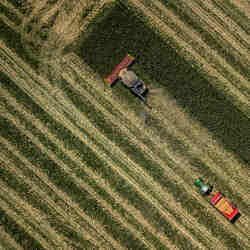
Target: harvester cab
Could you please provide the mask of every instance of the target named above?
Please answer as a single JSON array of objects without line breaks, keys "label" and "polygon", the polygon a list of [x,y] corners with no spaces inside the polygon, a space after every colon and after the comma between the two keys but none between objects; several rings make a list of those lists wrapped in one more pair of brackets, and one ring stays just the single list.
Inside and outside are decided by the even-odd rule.
[{"label": "harvester cab", "polygon": [[115,68],[109,76],[104,79],[106,83],[107,83],[111,86],[118,80],[120,80],[124,86],[130,90],[135,96],[139,97],[139,98],[145,105],[151,109],[151,106],[149,106],[146,99],[146,95],[148,91],[148,90],[147,86],[146,88],[143,81],[139,79],[136,75],[130,68],[135,61],[135,58],[130,55],[127,55]]}]

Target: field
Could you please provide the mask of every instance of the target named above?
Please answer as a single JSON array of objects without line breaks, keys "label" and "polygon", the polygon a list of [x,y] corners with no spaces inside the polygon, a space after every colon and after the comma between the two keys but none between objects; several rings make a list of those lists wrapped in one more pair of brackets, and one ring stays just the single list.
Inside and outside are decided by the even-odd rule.
[{"label": "field", "polygon": [[[189,0],[154,0],[90,0],[86,1],[70,0],[2,0],[0,7],[0,249],[195,249],[250,249],[250,201],[249,197],[250,161],[250,103],[249,10],[250,6],[248,0]],[[103,79],[127,53],[134,55],[137,61],[132,68],[149,88],[149,101],[153,108],[149,110],[126,89],[118,83],[113,87],[106,86]],[[214,186],[214,191],[220,191],[239,208],[241,216],[234,224],[230,223],[210,205],[207,197],[202,197],[193,184],[197,177],[202,177]]]}]

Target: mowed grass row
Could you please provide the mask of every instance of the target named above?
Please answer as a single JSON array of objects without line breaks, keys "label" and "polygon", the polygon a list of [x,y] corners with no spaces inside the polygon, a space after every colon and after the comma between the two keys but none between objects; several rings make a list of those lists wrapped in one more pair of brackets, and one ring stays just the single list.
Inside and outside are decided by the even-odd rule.
[{"label": "mowed grass row", "polygon": [[[233,169],[228,169],[229,176],[231,174],[233,170],[235,170],[235,167],[233,167]],[[224,166],[219,162],[217,161],[220,166],[221,164],[222,168]],[[231,193],[233,192],[228,192]],[[184,125],[183,127],[185,127]],[[198,164],[198,161],[197,162]],[[201,162],[200,161],[200,163],[201,163]],[[224,164],[224,163],[223,162],[223,164]],[[231,173],[230,174],[230,172],[231,172]],[[245,184],[246,184],[246,183],[245,182]]]},{"label": "mowed grass row", "polygon": [[[243,196],[240,194],[244,194],[244,189],[242,189],[240,185],[238,185],[239,191],[239,196],[234,193],[233,193],[231,188],[227,187],[228,185],[221,177],[218,173],[211,171],[210,172],[208,167],[208,170],[206,174],[210,174],[207,177],[210,175],[210,179],[212,179],[218,182],[219,184],[217,187],[224,190],[233,196],[232,199],[235,201],[239,201],[239,205],[241,205],[242,209],[247,212],[248,205],[247,204],[247,198],[245,195]],[[193,178],[189,175],[188,171],[191,171],[187,169],[195,169],[195,167],[194,167],[187,162],[188,159],[181,165],[185,164],[185,168],[183,170],[182,166],[181,166],[176,169],[176,167],[172,166],[175,170],[175,172],[179,174],[181,176],[185,175],[185,182],[191,184],[189,185],[193,185]],[[160,145],[160,141],[157,140],[156,136],[154,136],[154,141],[149,141],[147,147],[152,148],[155,157],[159,155],[168,162],[169,162],[169,158],[162,152],[159,154],[159,146],[157,151],[157,145],[154,145],[154,143],[159,143]],[[197,166],[196,167],[200,170],[200,174],[203,174],[202,169],[206,168],[207,170],[207,167],[204,162],[204,165],[199,158],[193,158],[193,162],[194,160]],[[150,165],[155,167],[152,168],[157,172],[156,170],[155,163],[151,162],[152,161],[148,159],[148,166],[146,169],[149,171],[151,171]],[[136,154],[136,148],[134,149],[133,150],[133,145],[129,144],[129,146],[132,150],[134,152],[130,154],[130,157],[134,159],[134,154]],[[142,159],[143,161],[143,155],[139,156],[141,157],[136,157],[136,161],[139,163],[138,159]],[[83,103],[79,103],[78,107],[83,107]],[[187,155],[187,157],[192,158],[192,154]],[[155,173],[154,177],[158,176],[159,173]],[[116,113],[116,118],[118,115],[118,111],[113,112]],[[102,98],[98,97],[98,101],[101,101]],[[85,98],[86,100],[86,94],[82,93]],[[164,176],[162,176],[162,179],[167,178]],[[95,112],[100,113],[100,110]],[[133,127],[133,124],[131,124],[130,127]],[[119,145],[123,148],[123,147],[120,143]],[[138,148],[139,144],[137,144],[137,148]],[[177,153],[178,157],[180,156]],[[197,174],[197,171],[194,173]],[[114,125],[114,127],[116,126],[118,125]],[[131,136],[130,139],[131,141]]]},{"label": "mowed grass row", "polygon": [[212,1],[216,7],[220,9],[235,22],[247,33],[248,33],[250,27],[248,19],[248,17],[238,8],[237,7],[232,1],[226,0],[227,1],[221,0],[212,0]]},{"label": "mowed grass row", "polygon": [[[9,169],[12,173],[12,178],[5,180],[9,186],[16,190],[28,203],[40,211],[43,215],[42,224],[47,225],[55,229],[58,234],[67,239],[68,246],[76,247],[78,249],[90,249],[101,246],[109,248],[113,245],[108,242],[109,238],[104,235],[102,236],[100,230],[98,236],[97,231],[101,228],[97,225],[93,225],[93,220],[88,221],[84,212],[73,205],[71,200],[62,192],[58,191],[55,187],[38,169],[34,170],[36,166],[27,161],[25,157],[15,152],[14,153],[10,152],[16,148],[5,142],[8,154],[5,155],[12,159],[5,161],[9,163]],[[61,242],[56,246],[67,247],[62,245]],[[33,191],[31,192],[27,192],[27,187],[31,187],[28,189]],[[19,176],[17,181],[13,176]],[[10,176],[10,174],[6,174],[6,178]],[[15,188],[10,184],[16,184]],[[16,168],[17,164],[18,163],[19,168]],[[115,245],[114,247],[119,247],[119,245]],[[36,200],[32,198],[36,196]],[[13,167],[14,163],[16,166]]]},{"label": "mowed grass row", "polygon": [[[100,186],[99,188],[94,185],[95,182],[93,180],[91,181],[86,181],[88,178],[85,179],[84,176],[89,174],[89,169],[88,172],[85,166],[81,166],[82,168],[84,167],[85,169],[86,170],[82,171],[79,169],[74,169],[76,172],[77,176],[79,176],[84,179],[85,184],[87,182],[91,184],[95,189],[96,190],[106,198],[104,199],[108,199],[109,202],[113,200],[113,198],[111,198],[113,195],[113,193],[111,197],[109,197],[106,195],[105,194],[105,190],[100,189]],[[67,149],[63,148],[63,151],[70,155],[71,158],[77,162],[73,164],[71,160],[70,166],[76,165],[79,164],[79,158],[74,159],[74,153],[72,156],[72,152],[69,151],[71,150],[65,150]],[[122,214],[123,215],[127,218],[131,217],[131,215],[126,215],[126,214],[122,209],[120,210],[118,209],[119,207],[117,203],[114,207],[114,210],[123,211]],[[51,133],[47,132],[46,134],[48,135],[53,142],[55,142],[60,145],[61,144],[57,142],[61,140],[59,140],[54,137],[54,135],[51,139]],[[129,221],[134,223],[132,224],[135,224],[137,219],[132,217]],[[43,128],[44,133],[45,132],[45,128]],[[100,182],[100,180],[98,177],[98,182]],[[139,224],[137,222],[137,228]],[[41,130],[41,126],[40,124],[40,128]],[[114,177],[113,175],[110,177]],[[66,157],[62,158],[65,159],[65,158]],[[69,160],[68,164],[70,162]],[[156,238],[155,241],[157,241]],[[38,134],[37,132],[36,135]],[[60,156],[59,158],[61,158]],[[93,175],[93,172],[92,173]]]},{"label": "mowed grass row", "polygon": [[[64,238],[69,238],[66,240],[72,243],[70,245],[77,247],[86,246],[94,246],[98,244],[109,247],[107,244],[108,238],[105,240],[96,234],[96,230],[93,225],[86,220],[86,217],[82,211],[78,211],[73,207],[69,198],[64,193],[60,193],[53,185],[38,169],[34,170],[35,166],[28,162],[25,158],[15,152],[15,147],[12,146],[5,141],[4,140],[5,146],[2,145],[6,150],[5,162],[8,163],[8,170],[9,174],[5,174],[5,178],[4,180],[9,186],[11,188],[15,189],[21,197],[36,209],[39,210],[43,217],[41,222],[46,226],[46,222],[50,227],[54,228],[56,232]],[[16,180],[14,176],[20,176]]]},{"label": "mowed grass row", "polygon": [[[116,179],[118,182],[117,178],[112,178],[115,180]],[[168,230],[170,230],[169,227],[168,228],[167,226]],[[179,235],[178,238],[180,237]],[[178,239],[177,242],[179,241]],[[110,176],[110,175],[109,174],[109,176]],[[112,177],[112,176],[111,175],[111,177]]]},{"label": "mowed grass row", "polygon": [[20,95],[19,94],[19,96],[20,96]]}]

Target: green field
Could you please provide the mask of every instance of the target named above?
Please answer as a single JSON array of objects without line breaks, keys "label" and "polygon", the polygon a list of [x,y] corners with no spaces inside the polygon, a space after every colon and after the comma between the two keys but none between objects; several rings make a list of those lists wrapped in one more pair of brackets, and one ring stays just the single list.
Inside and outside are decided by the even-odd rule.
[{"label": "green field", "polygon": [[[190,5],[197,4],[210,15],[207,5],[197,0],[191,0],[189,9],[182,11],[175,2],[135,0],[106,3],[78,38],[53,60],[42,61],[28,50],[19,28],[9,27],[5,19],[0,20],[1,39],[0,50],[0,212],[0,246],[4,249],[239,249],[248,249],[250,245],[248,234],[250,223],[248,188],[249,176],[250,121],[245,109],[241,109],[229,96],[208,80],[213,77],[209,71],[202,70],[199,63],[187,58],[184,42],[190,41],[185,29],[196,30],[209,49],[216,51],[218,78],[223,76],[222,67],[233,67],[233,71],[225,79],[230,84],[230,76],[243,80],[240,86],[244,86],[248,70],[237,62],[245,62],[245,57],[235,57],[234,51],[244,46],[243,37],[232,44],[229,39],[219,46],[220,36],[210,32],[209,28],[202,24],[202,15]],[[149,92],[149,98],[152,102],[153,110],[149,111],[118,82],[112,89],[104,85],[103,79],[128,52],[137,58],[133,70],[142,78],[152,91],[161,90],[154,95]],[[193,184],[196,177],[202,177],[214,186],[214,191],[220,191],[240,209],[241,217],[232,225],[210,205],[207,198],[200,195]],[[96,3],[91,7],[80,2],[75,11],[82,7],[83,20],[93,13]],[[222,9],[219,1],[211,1],[219,10],[229,14],[233,21],[240,12],[229,13],[229,1]],[[28,16],[34,12],[26,12],[19,1],[8,1]],[[244,15],[237,23],[241,35],[245,32]],[[164,23],[155,26],[149,20],[157,20],[159,12]],[[232,53],[224,54],[226,42],[232,45]],[[41,73],[44,65],[52,69],[46,76]],[[58,23],[43,23],[40,27],[57,27]],[[166,31],[162,33],[163,28],[175,30],[177,38]],[[51,1],[44,6],[58,6],[59,2]],[[11,20],[9,13],[16,11],[7,9],[4,15]],[[50,35],[45,35],[44,42],[49,44]],[[223,56],[227,65],[218,64]],[[71,7],[65,3],[58,10]],[[220,25],[218,14],[214,24]],[[178,20],[174,20],[170,13],[175,13]],[[36,14],[40,19],[46,11]],[[194,55],[200,46],[190,51]],[[206,62],[203,67],[209,67],[212,63]],[[185,5],[184,1],[178,1],[181,7]],[[164,3],[161,12],[156,9]],[[31,29],[36,30],[38,26],[33,25]],[[55,19],[60,15],[55,11]],[[178,21],[183,21],[182,27]],[[37,48],[38,56],[41,51]]]}]

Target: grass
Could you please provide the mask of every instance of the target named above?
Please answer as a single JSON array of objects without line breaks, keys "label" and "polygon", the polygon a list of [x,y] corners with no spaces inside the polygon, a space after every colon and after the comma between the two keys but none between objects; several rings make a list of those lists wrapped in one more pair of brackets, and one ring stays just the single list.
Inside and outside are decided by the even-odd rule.
[{"label": "grass", "polygon": [[[163,245],[149,232],[145,232],[143,228],[140,224],[136,223],[136,218],[126,213],[126,211],[118,204],[116,202],[105,190],[101,188],[90,178],[86,174],[83,169],[75,165],[75,163],[70,160],[67,155],[66,155],[58,149],[58,147],[47,138],[37,129],[33,126],[32,126],[30,122],[22,118],[20,114],[14,110],[12,106],[5,104],[9,112],[18,117],[22,119],[25,125],[26,129],[39,138],[43,145],[54,152],[58,158],[62,160],[66,164],[76,171],[77,176],[83,180],[87,183],[102,197],[112,206],[114,210],[115,210],[121,214],[121,216],[126,216],[126,219],[148,238],[162,249],[163,249]],[[6,176],[6,180],[11,187],[15,189],[16,186],[17,192],[30,198],[31,193],[28,192],[29,188],[26,187],[28,185],[21,184],[25,186],[21,187],[17,184],[17,180],[10,174],[5,174],[2,176]],[[14,160],[19,167],[25,172],[26,176],[29,176],[36,183],[41,182],[35,178],[31,172],[23,166],[22,162],[12,155],[11,158],[15,158]],[[39,201],[42,199],[37,198],[35,199],[41,207],[40,209],[48,215],[53,216],[53,212],[49,210],[44,210],[44,205]],[[63,229],[59,230],[61,227],[56,228],[61,232],[67,237],[67,233],[70,233],[65,229],[64,231]],[[36,202],[35,204],[33,199],[30,204],[36,207]],[[74,232],[71,233],[77,237],[77,234]],[[44,184],[40,184],[40,185],[44,187]],[[25,195],[25,190],[28,193]],[[54,224],[58,224],[55,221]]]},{"label": "grass", "polygon": [[[226,47],[224,43],[223,45],[223,41],[219,41],[219,40],[215,38],[214,34],[210,33],[199,24],[198,21],[199,20],[192,11],[188,9],[180,2],[174,2],[170,1],[166,3],[164,0],[160,0],[169,8],[186,24],[189,24],[194,30],[198,32],[203,41],[209,45],[209,47],[216,50],[220,56],[222,56],[227,62],[229,64],[240,73],[246,76],[250,75],[249,74],[249,69],[244,66],[237,57],[233,56],[231,52],[231,46],[230,48],[228,44]],[[224,76],[227,77],[227,75]]]},{"label": "grass", "polygon": [[[89,198],[89,194],[85,191],[79,188],[74,182],[71,177],[62,170],[45,154],[40,151],[29,139],[17,130],[14,125],[2,118],[0,122],[2,130],[0,131],[1,135],[7,139],[10,143],[14,144],[23,155],[35,166],[40,168],[56,185],[70,196],[74,201],[78,203],[83,210],[90,216],[96,219],[105,225],[105,229],[113,235],[113,237],[117,239],[123,244],[127,247],[132,247],[136,249],[146,249],[142,242],[135,238],[132,233],[128,231],[120,225],[117,221],[112,218],[112,216],[101,207],[95,199]],[[85,149],[85,154],[82,155],[83,159],[87,156],[87,149]]]},{"label": "grass", "polygon": [[30,14],[31,10],[30,4],[25,0],[8,0],[11,4],[21,11],[22,13],[26,15]]},{"label": "grass", "polygon": [[98,73],[103,77],[110,73],[116,64],[128,53],[135,55],[138,59],[138,63],[141,71],[155,81],[169,92],[185,110],[189,112],[193,119],[199,120],[201,124],[209,129],[228,150],[233,151],[236,155],[247,163],[250,163],[250,157],[247,150],[250,146],[250,120],[219,92],[199,73],[198,69],[194,68],[169,45],[165,42],[139,18],[133,12],[118,4],[101,23],[97,23],[95,29],[93,29],[86,40],[82,42],[82,47],[77,51],[78,55],[84,57],[85,61]]},{"label": "grass", "polygon": [[35,240],[30,234],[26,232],[24,228],[23,228],[19,225],[1,208],[0,209],[0,223],[6,232],[21,246],[25,249],[35,249],[40,250],[44,249],[40,244],[40,243]]},{"label": "grass", "polygon": [[[28,52],[26,48],[26,46],[24,46],[21,35],[12,29],[1,20],[0,21],[0,39],[2,39],[10,49],[14,50],[17,54],[19,56],[27,63],[32,67],[35,69],[37,69],[39,63],[37,59],[35,59],[35,55],[37,54],[37,51],[33,51]],[[30,55],[34,52],[34,56],[32,56]],[[29,47],[32,47],[34,45],[30,44],[31,46]]]},{"label": "grass", "polygon": [[[150,218],[153,208],[150,208],[151,205],[146,203],[140,197],[138,193],[137,195],[131,186],[130,188],[122,178],[109,169],[109,166],[99,159],[97,155],[89,148],[80,141],[65,128],[56,122],[29,97],[12,82],[8,81],[9,84],[3,87],[7,87],[9,92],[17,98],[17,100],[21,102],[49,128],[65,145],[70,150],[78,150],[82,159],[87,165],[100,174],[112,185],[113,189],[120,193],[120,195],[127,199],[137,208],[146,212],[145,217],[150,219],[152,223],[158,223],[154,220],[159,216],[158,214]],[[115,128],[111,129],[110,123],[108,123],[100,112],[95,111],[95,107],[68,88],[66,92],[73,102],[76,107],[84,107],[81,111],[86,113],[93,124],[95,124],[112,140],[116,142],[124,150],[132,150],[127,152],[134,160],[143,166],[146,171],[158,182],[169,190],[175,197],[179,197],[182,206],[195,216],[200,213],[202,223],[208,227],[206,217],[204,214],[204,208],[197,205],[197,201],[195,201],[186,195],[182,194],[182,190],[177,184],[173,184],[172,180],[168,180],[164,174],[163,170],[154,163],[145,158],[137,149],[126,140],[121,142],[119,138],[125,138]],[[38,148],[34,150],[34,148],[28,140],[19,135],[14,136],[13,132],[9,138],[6,138],[16,144],[20,139],[20,149],[36,166],[38,158],[38,165],[45,170],[48,175],[57,185],[61,185],[62,182],[58,183],[58,179],[63,180],[64,185],[59,187],[66,189],[66,192],[72,192],[72,180],[69,180],[67,175],[58,168],[54,162],[47,159],[47,156],[41,153]],[[218,227],[215,220],[214,221],[215,234],[223,234],[228,240],[229,244],[234,241],[234,238],[224,231],[220,226]],[[169,226],[162,222],[161,230],[166,233],[169,232],[165,229]],[[10,126],[5,121],[6,126],[11,130]],[[134,153],[134,150],[139,153],[137,157]],[[179,239],[179,244],[182,244],[183,241]],[[77,196],[83,196],[80,192]],[[170,237],[171,233],[166,234]],[[4,122],[1,127],[4,128]],[[73,196],[71,193],[68,194]],[[170,230],[174,231],[175,229]]]},{"label": "grass", "polygon": [[212,1],[217,8],[221,9],[225,14],[230,16],[237,24],[238,25],[247,33],[249,32],[249,20],[247,16],[239,10],[236,6],[232,4],[232,2],[227,0],[222,3],[223,4],[218,4],[217,1],[213,0]]},{"label": "grass", "polygon": [[20,25],[21,24],[21,20],[20,19],[13,11],[6,7],[2,4],[0,2],[0,12],[4,13],[4,14],[6,17],[17,25]]},{"label": "grass", "polygon": [[[75,185],[68,175],[59,169],[53,161],[52,161],[35,146],[32,143],[29,139],[22,135],[9,123],[5,123],[8,121],[1,120],[1,127],[5,128],[5,132],[8,131],[4,136],[11,142],[15,144],[24,155],[36,166],[42,169],[52,180],[52,181],[67,193],[74,199],[83,206],[83,204],[89,204],[85,211],[90,213],[94,217],[98,217],[100,221],[109,223],[107,215],[100,211],[103,209],[99,207],[94,200],[82,202],[78,201],[79,197],[84,197],[83,190],[80,191]],[[81,142],[68,131],[66,129],[60,130],[60,126],[55,124],[58,136],[64,142],[68,149],[79,150],[82,160],[95,171],[98,171],[105,179],[109,181],[113,188],[137,207],[141,211],[149,211],[148,208],[151,207],[150,212],[154,210],[149,203],[144,202],[148,209],[142,209],[142,200],[139,195],[135,193],[133,189],[129,188],[124,180],[122,180],[120,176],[109,171],[109,167],[104,165],[106,164],[97,158],[99,157],[94,153],[85,145]],[[121,235],[123,244],[126,242],[130,242],[136,246],[139,246],[136,240],[132,240],[129,232]],[[112,221],[107,226],[109,230],[113,230],[112,232],[115,238],[118,238],[118,236],[121,232],[118,226],[115,228]],[[162,221],[161,226],[163,232],[170,236],[174,230],[167,224]],[[183,241],[178,234],[175,236],[177,244],[182,244]],[[156,223],[157,214],[152,218],[152,222]],[[23,98],[19,91],[18,99]],[[146,213],[145,218],[149,217],[150,213]],[[33,109],[32,105],[28,105],[30,109]],[[94,213],[98,209],[98,214]],[[113,225],[112,227],[109,228],[109,225]]]}]

